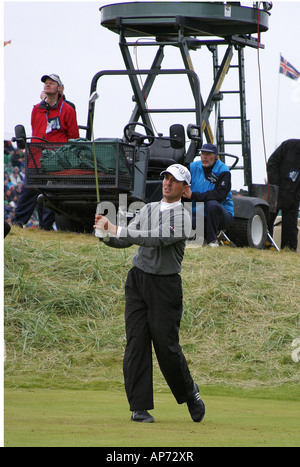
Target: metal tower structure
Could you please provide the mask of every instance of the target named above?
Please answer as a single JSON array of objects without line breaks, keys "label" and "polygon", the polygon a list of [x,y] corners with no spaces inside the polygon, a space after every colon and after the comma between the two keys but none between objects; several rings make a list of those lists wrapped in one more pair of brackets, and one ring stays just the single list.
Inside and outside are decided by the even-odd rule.
[{"label": "metal tower structure", "polygon": [[[252,181],[250,127],[246,111],[245,66],[244,51],[246,47],[263,48],[260,39],[260,34],[268,30],[269,8],[266,3],[261,10],[257,1],[251,8],[241,6],[239,2],[230,2],[225,4],[221,2],[133,2],[108,5],[101,8],[101,25],[119,35],[119,45],[134,93],[136,104],[130,121],[141,121],[152,129],[151,112],[159,112],[159,109],[149,109],[145,103],[157,76],[162,70],[165,47],[171,46],[180,49],[185,71],[195,72],[190,53],[206,46],[212,55],[213,73],[214,79],[208,96],[205,101],[199,88],[200,95],[195,96],[194,75],[188,75],[195,101],[200,100],[200,111],[196,112],[196,125],[200,126],[208,142],[214,142],[219,146],[220,155],[223,160],[233,152],[232,147],[239,147],[238,151],[240,163],[234,162],[232,169],[243,170],[245,186],[251,187]],[[156,52],[143,89],[139,86],[138,75],[130,50],[138,44],[132,38],[139,38],[138,47],[156,47]],[[222,115],[223,102],[228,95],[237,95],[239,102],[239,112],[232,115]],[[225,123],[232,120],[240,122],[240,134],[233,140],[226,139]],[[223,90],[222,87],[226,74],[238,72],[238,88]],[[214,134],[209,118],[214,109],[218,128]],[[238,57],[236,65],[232,64],[235,53]],[[225,46],[225,52],[221,61],[219,58]],[[170,109],[161,109],[160,112],[170,112]],[[193,157],[195,151],[189,151]]]}]

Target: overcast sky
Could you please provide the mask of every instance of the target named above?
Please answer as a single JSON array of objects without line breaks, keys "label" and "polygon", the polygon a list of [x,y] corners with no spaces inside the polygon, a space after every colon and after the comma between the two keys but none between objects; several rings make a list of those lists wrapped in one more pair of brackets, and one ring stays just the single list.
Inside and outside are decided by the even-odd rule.
[{"label": "overcast sky", "polygon": [[[14,126],[21,123],[25,126],[29,137],[31,133],[30,118],[33,105],[39,102],[42,89],[41,75],[51,73],[58,73],[65,85],[65,97],[76,104],[78,124],[86,125],[91,81],[96,72],[106,69],[125,69],[118,44],[118,35],[102,27],[99,8],[103,5],[116,2],[45,2],[21,2],[5,1],[4,6],[4,40],[12,43],[3,48],[4,72],[4,136],[10,138],[14,133]],[[260,51],[263,98],[264,126],[267,154],[268,158],[279,143],[289,138],[299,138],[300,108],[300,79],[294,81],[279,74],[279,52],[300,71],[300,2],[275,1],[269,22],[270,30],[261,36],[265,49]],[[129,120],[133,106],[131,98],[132,92],[127,83],[109,79],[99,91],[100,98],[97,103],[97,119],[95,123],[95,136],[122,137],[122,128]],[[247,105],[247,117],[251,122],[251,138],[254,183],[262,183],[265,178],[265,166],[261,126],[258,78],[257,51],[249,48],[245,49]],[[203,49],[191,53],[195,71],[199,74],[202,94],[205,102],[212,85],[211,53]],[[188,102],[189,97],[181,83],[173,85],[170,81],[166,84],[171,101]],[[154,52],[139,47],[137,57],[139,69],[150,66]],[[163,67],[184,68],[177,51],[172,50],[166,57]],[[173,116],[164,117],[164,122],[155,114],[154,121],[158,131],[166,133],[168,126],[179,121]],[[224,89],[230,89],[235,81],[228,74],[224,82]],[[166,93],[156,90],[152,99],[160,101]],[[241,2],[250,6],[253,2]]]}]

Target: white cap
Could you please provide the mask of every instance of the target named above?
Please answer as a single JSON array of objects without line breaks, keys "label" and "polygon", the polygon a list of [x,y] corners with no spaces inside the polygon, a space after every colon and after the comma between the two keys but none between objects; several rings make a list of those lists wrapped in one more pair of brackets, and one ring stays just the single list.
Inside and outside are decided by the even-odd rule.
[{"label": "white cap", "polygon": [[178,181],[186,182],[188,186],[189,185],[191,184],[191,175],[189,170],[184,166],[180,164],[174,164],[170,166],[164,171],[160,173],[162,174],[159,175],[164,175],[165,173],[169,173],[174,176],[174,178]]},{"label": "white cap", "polygon": [[44,82],[49,78],[54,81],[58,83],[59,86],[63,86],[63,84],[60,78],[57,74],[48,74],[50,75],[46,75],[42,76],[41,81]]}]

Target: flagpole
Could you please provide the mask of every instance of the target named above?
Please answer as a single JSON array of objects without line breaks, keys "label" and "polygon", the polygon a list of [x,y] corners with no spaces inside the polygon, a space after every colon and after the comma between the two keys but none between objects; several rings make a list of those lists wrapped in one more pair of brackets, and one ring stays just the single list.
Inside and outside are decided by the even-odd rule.
[{"label": "flagpole", "polygon": [[[275,150],[278,146],[277,137],[278,139],[278,128],[279,114],[279,110],[280,92],[280,70],[279,70],[278,74],[278,78],[277,95],[277,103],[276,120],[275,139],[275,148],[274,148]],[[282,54],[280,52],[280,56],[279,63],[281,63],[281,58]]]}]

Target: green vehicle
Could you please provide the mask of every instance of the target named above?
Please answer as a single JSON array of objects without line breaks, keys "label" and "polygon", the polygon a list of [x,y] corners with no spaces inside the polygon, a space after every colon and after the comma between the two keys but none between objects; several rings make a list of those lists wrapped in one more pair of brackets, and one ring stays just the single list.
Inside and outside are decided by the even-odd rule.
[{"label": "green vehicle", "polygon": [[[113,203],[116,208],[128,212],[128,217],[133,216],[135,212],[129,212],[129,206],[137,202],[147,203],[161,199],[161,172],[173,163],[190,164],[197,156],[204,141],[218,145],[220,158],[234,171],[242,171],[246,189],[234,193],[235,221],[230,231],[225,233],[236,246],[249,246],[260,249],[264,247],[268,236],[267,223],[270,211],[276,209],[276,187],[252,184],[250,125],[246,113],[245,70],[245,47],[263,48],[260,38],[262,33],[267,31],[271,4],[266,2],[258,2],[251,7],[244,7],[236,2],[225,4],[221,2],[139,2],[117,3],[101,7],[101,25],[119,36],[119,46],[125,65],[125,70],[101,70],[92,78],[88,108],[87,124],[79,126],[85,133],[85,138],[67,143],[49,143],[43,140],[37,143],[26,142],[26,186],[36,189],[40,192],[39,200],[44,202],[56,213],[56,224],[59,229],[91,233],[95,212],[99,201]],[[124,124],[124,132],[113,138],[99,137],[94,117],[103,78],[129,79],[132,91],[133,108],[129,119]],[[180,93],[173,94],[173,107],[149,108],[148,101],[152,91],[162,78],[170,83],[181,77],[192,96],[193,105],[185,106],[176,102]],[[190,51],[200,52],[205,49],[211,53],[213,78],[206,102],[201,91],[200,79],[192,63]],[[135,66],[133,56],[138,46],[140,55],[145,50],[154,50],[152,65],[146,69],[139,69]],[[179,67],[163,68],[165,50],[170,47],[178,49],[183,62]],[[222,105],[231,95],[238,99],[238,112],[233,115],[222,115]],[[155,129],[152,118],[154,114],[163,116],[170,129],[167,137]],[[238,136],[234,140],[226,136],[226,127],[231,121],[238,125]],[[23,127],[19,124],[16,128],[16,141],[22,146],[27,139]],[[225,76],[235,72],[237,79],[230,81],[232,89],[224,88]],[[189,116],[189,124],[183,125],[180,119],[182,115]],[[210,120],[214,114],[215,128],[213,132]],[[126,205],[120,205],[120,199],[126,199]]]}]

